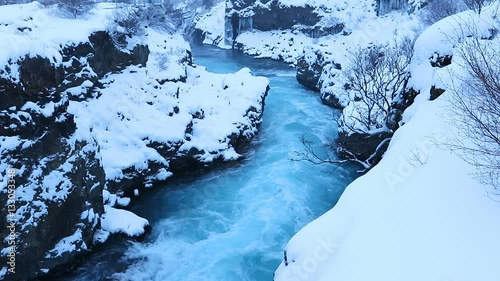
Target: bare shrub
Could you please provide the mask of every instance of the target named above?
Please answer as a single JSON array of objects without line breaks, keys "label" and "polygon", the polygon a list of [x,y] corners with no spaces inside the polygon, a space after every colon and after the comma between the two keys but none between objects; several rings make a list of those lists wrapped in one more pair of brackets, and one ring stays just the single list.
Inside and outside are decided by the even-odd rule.
[{"label": "bare shrub", "polygon": [[76,18],[77,18],[86,14],[90,12],[95,6],[95,1],[93,0],[65,0],[63,1],[59,1],[58,4],[60,11],[71,17]]},{"label": "bare shrub", "polygon": [[385,127],[387,118],[391,108],[391,104],[397,95],[403,90],[404,86],[409,79],[408,68],[413,52],[414,38],[406,37],[389,45],[384,46],[380,45],[373,46],[367,49],[359,48],[353,51],[347,67],[344,68],[343,73],[347,80],[346,89],[353,98],[340,119],[340,127],[344,130],[367,133]]},{"label": "bare shrub", "polygon": [[425,6],[421,12],[421,17],[424,22],[429,25],[434,23],[444,18],[463,11],[467,8],[465,4],[461,1],[449,0],[432,0]]},{"label": "bare shrub", "polygon": [[126,7],[124,8],[116,9],[111,16],[109,22],[107,26],[107,31],[110,35],[116,45],[120,47],[126,47],[127,43],[127,38],[134,36],[140,35],[144,33],[144,27],[141,21],[140,9],[132,7]]},{"label": "bare shrub", "polygon": [[448,145],[467,162],[477,168],[477,178],[483,183],[491,185],[498,189],[500,185],[500,81],[500,43],[498,39],[491,40],[483,39],[476,33],[463,41],[457,51],[461,58],[460,66],[466,71],[458,76],[460,85],[453,88],[454,93],[452,103],[453,122],[458,125],[459,133],[455,140]]},{"label": "bare shrub", "polygon": [[[387,125],[393,103],[403,90],[409,78],[408,68],[412,56],[415,39],[411,37],[405,37],[388,45],[376,45],[369,48],[358,48],[352,52],[349,61],[342,71],[346,81],[345,89],[352,99],[337,120],[339,124],[339,140],[330,144],[323,153],[317,153],[311,140],[304,136],[300,138],[304,149],[294,152],[292,160],[299,161],[307,161],[314,164],[341,164],[347,161],[360,164],[364,167],[364,171],[368,170],[380,160],[387,147],[392,135],[392,131]],[[351,151],[348,147],[358,146],[371,147],[368,152],[358,153]],[[329,151],[335,151],[337,147],[337,154],[345,160],[340,160]],[[358,143],[361,138],[363,143]]]},{"label": "bare shrub", "polygon": [[492,1],[490,0],[463,0],[463,1],[468,8],[474,11],[479,14],[480,14],[485,5]]}]

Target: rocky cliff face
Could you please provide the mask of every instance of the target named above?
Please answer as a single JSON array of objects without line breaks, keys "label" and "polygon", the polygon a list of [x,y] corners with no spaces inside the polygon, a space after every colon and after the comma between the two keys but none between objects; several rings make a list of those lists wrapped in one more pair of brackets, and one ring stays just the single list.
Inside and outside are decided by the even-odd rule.
[{"label": "rocky cliff face", "polygon": [[279,0],[255,1],[257,0],[226,0],[226,17],[225,26],[227,43],[231,43],[240,33],[246,30],[253,29],[265,31],[293,29],[306,35],[315,38],[331,34],[335,34],[341,32],[345,26],[341,23],[329,24],[319,24],[323,13],[326,8],[322,6],[315,7],[308,4],[298,3],[295,5],[282,4]]},{"label": "rocky cliff face", "polygon": [[[100,223],[104,213],[108,220],[114,219],[108,214],[110,193],[123,194],[168,178],[174,173],[190,171],[219,162],[239,159],[244,145],[256,135],[262,118],[268,83],[267,79],[253,77],[248,69],[232,75],[216,75],[194,65],[187,43],[180,37],[173,37],[150,30],[148,37],[137,41],[142,43],[123,49],[116,47],[107,31],[95,31],[81,42],[61,46],[54,55],[58,58],[38,56],[26,56],[10,60],[0,67],[0,202],[2,209],[0,221],[3,225],[13,224],[13,229],[0,227],[0,235],[4,241],[1,253],[0,277],[6,280],[25,280],[59,270],[66,270],[92,248],[94,242],[102,240],[96,234],[121,232],[121,229],[107,229]],[[12,260],[15,274],[5,264]],[[9,247],[10,236],[16,248]],[[10,257],[12,248],[16,254],[14,258]],[[214,133],[214,124],[219,125]]]},{"label": "rocky cliff face", "polygon": [[[68,112],[68,107],[71,100],[80,100],[86,97],[74,97],[64,94],[66,90],[87,80],[97,84],[99,79],[106,73],[119,70],[131,64],[146,64],[148,53],[148,47],[137,45],[131,53],[125,53],[115,48],[107,32],[96,32],[89,37],[89,42],[63,48],[61,52],[63,60],[62,65],[56,65],[48,58],[27,56],[16,61],[11,61],[2,71],[7,72],[19,69],[18,79],[0,78],[0,128],[1,174],[5,175],[8,170],[14,169],[15,201],[8,202],[7,189],[1,189],[0,203],[2,207],[1,225],[7,225],[9,219],[15,223],[17,254],[15,258],[16,275],[7,275],[6,280],[24,280],[58,267],[76,259],[91,247],[94,230],[103,211],[102,191],[105,185],[105,177],[98,145],[90,132],[79,130],[74,121],[74,115]],[[8,237],[11,231],[3,227],[0,231],[0,237]],[[15,209],[4,210],[8,205],[14,205]],[[84,58],[87,63],[80,63]],[[12,212],[13,216],[6,216]],[[67,251],[68,247],[74,250]]]}]

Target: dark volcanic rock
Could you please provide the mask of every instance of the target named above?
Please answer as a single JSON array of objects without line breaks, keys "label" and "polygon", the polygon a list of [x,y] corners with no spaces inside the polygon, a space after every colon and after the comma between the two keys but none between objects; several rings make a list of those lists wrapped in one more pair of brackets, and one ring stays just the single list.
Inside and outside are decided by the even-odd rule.
[{"label": "dark volcanic rock", "polygon": [[333,108],[335,109],[342,110],[343,108],[339,99],[337,96],[330,93],[323,93],[321,96],[321,100],[323,104]]},{"label": "dark volcanic rock", "polygon": [[335,85],[335,78],[342,69],[341,65],[339,63],[335,63],[330,57],[331,54],[319,48],[311,47],[305,47],[301,56],[297,61],[297,72],[296,77],[298,82],[308,88],[315,91],[321,91],[321,97],[322,103],[336,109],[343,109],[344,106],[336,94],[324,89],[330,88]]},{"label": "dark volcanic rock", "polygon": [[263,8],[254,8],[253,27],[260,30],[265,31],[284,29],[289,29],[298,24],[309,26],[315,25],[320,19],[318,15],[314,12],[315,8],[310,6],[300,7],[296,7],[292,6],[288,7],[280,7],[277,3],[277,1],[273,1],[269,9]]},{"label": "dark volcanic rock", "polygon": [[381,145],[383,141],[391,138],[393,133],[391,132],[382,132],[374,134],[362,133],[355,133],[357,132],[349,134],[345,133],[339,133],[337,153],[341,157],[347,159],[352,159],[354,158],[361,161],[365,161],[369,159],[370,164],[374,165],[379,162],[387,148],[389,142],[385,142],[385,147]]},{"label": "dark volcanic rock", "polygon": [[393,101],[387,117],[386,124],[389,129],[393,131],[397,130],[400,126],[400,123],[402,119],[403,113],[408,107],[412,105],[415,99],[419,92],[412,88],[408,88],[407,89],[405,85],[405,90],[400,93]]},{"label": "dark volcanic rock", "polygon": [[126,67],[133,64],[136,65],[141,65],[145,66],[147,62],[149,54],[149,47],[142,45],[136,45],[130,54],[118,50],[114,45],[113,41],[107,32],[100,31],[95,33],[88,38],[94,49],[95,55],[89,58],[90,65],[97,74],[100,77],[109,72],[114,72],[122,70]]},{"label": "dark volcanic rock", "polygon": [[255,1],[257,0],[232,0],[228,2],[226,10],[226,30],[233,35],[233,40],[243,31],[249,29],[257,29],[263,31],[293,29],[315,38],[322,36],[341,32],[344,28],[344,24],[339,24],[329,27],[317,26],[321,19],[318,10],[323,8],[313,7],[308,5],[302,6],[288,6],[281,4],[279,0]]},{"label": "dark volcanic rock", "polygon": [[313,26],[297,25],[296,25],[292,27],[292,31],[297,31],[302,33],[312,38],[319,38],[324,36],[337,34],[343,31],[345,27],[345,23],[338,23],[338,24],[331,26],[321,26],[317,24]]},{"label": "dark volcanic rock", "polygon": [[324,60],[322,53],[318,51],[311,56],[310,52],[306,54],[306,53],[297,60],[297,72],[296,77],[298,82],[306,87],[315,91],[319,91],[320,88],[318,84],[323,68]]},{"label": "dark volcanic rock", "polygon": [[240,18],[247,17],[252,13],[253,19],[253,28],[266,31],[281,29],[288,29],[297,24],[312,26],[319,22],[320,18],[315,10],[316,8],[307,5],[303,7],[297,6],[287,6],[283,5],[277,0],[258,1],[254,0],[231,0],[231,5],[227,6],[226,14],[229,18],[236,11]]},{"label": "dark volcanic rock", "polygon": [[437,53],[435,53],[429,60],[432,66],[435,67],[442,68],[447,66],[451,64],[452,62],[452,55],[447,54],[445,55],[441,55]]},{"label": "dark volcanic rock", "polygon": [[[145,65],[150,54],[147,46],[138,45],[129,53],[120,51],[114,46],[110,37],[106,32],[96,32],[89,37],[90,43],[83,43],[76,46],[66,46],[61,52],[64,66],[56,66],[49,58],[35,57],[25,57],[17,61],[12,61],[4,68],[3,73],[10,73],[11,69],[19,68],[19,79],[0,78],[0,147],[1,155],[0,174],[5,175],[9,172],[15,171],[14,179],[15,201],[7,201],[9,189],[3,187],[0,191],[0,205],[2,209],[0,223],[6,225],[14,218],[16,230],[16,273],[7,275],[5,280],[24,280],[41,275],[50,270],[57,270],[78,259],[91,248],[94,230],[99,222],[99,216],[104,212],[102,194],[105,183],[105,176],[100,157],[98,145],[92,137],[90,132],[78,131],[72,115],[67,112],[70,97],[66,96],[64,90],[79,85],[85,81],[97,82],[106,73],[118,71],[131,64]],[[10,230],[4,227],[0,229],[2,239],[10,237]],[[2,264],[6,264],[7,258],[4,253],[1,258]],[[4,243],[3,249],[9,246]],[[10,206],[15,206],[15,212]]]},{"label": "dark volcanic rock", "polygon": [[311,47],[305,47],[302,56],[298,59],[297,64],[297,72],[296,77],[299,83],[315,91],[319,91],[321,87],[320,82],[320,78],[324,70],[325,65],[330,64],[332,67],[328,69],[331,73],[332,71],[329,70],[341,70],[341,65],[336,63],[332,62],[325,58],[325,53],[319,49],[315,49]]}]

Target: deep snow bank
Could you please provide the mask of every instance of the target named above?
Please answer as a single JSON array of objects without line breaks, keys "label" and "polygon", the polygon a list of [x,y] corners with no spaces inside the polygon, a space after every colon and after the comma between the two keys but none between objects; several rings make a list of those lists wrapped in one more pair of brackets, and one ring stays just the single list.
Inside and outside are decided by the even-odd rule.
[{"label": "deep snow bank", "polygon": [[[404,120],[406,124],[396,132],[382,161],[369,172],[349,185],[334,208],[304,228],[293,237],[285,248],[285,259],[275,273],[275,281],[308,280],[334,280],[338,281],[381,280],[388,281],[413,280],[417,281],[426,280],[500,280],[500,274],[496,268],[500,248],[500,224],[497,219],[500,214],[500,204],[489,197],[486,191],[490,188],[480,184],[472,178],[473,168],[448,150],[442,145],[456,136],[456,124],[447,112],[453,100],[451,93],[455,87],[461,86],[449,76],[463,71],[460,66],[455,43],[470,35],[459,28],[461,23],[475,23],[484,44],[499,44],[499,38],[491,33],[499,29],[498,22],[492,21],[492,10],[484,10],[480,19],[473,13],[467,12],[445,19],[426,30],[417,41],[411,68],[412,76],[410,84],[421,92],[412,106],[405,111]],[[450,54],[455,62],[440,68],[433,67],[438,54],[442,57]],[[430,99],[430,90],[435,84],[446,88],[446,93],[432,101]]]},{"label": "deep snow bank", "polygon": [[229,75],[213,74],[193,64],[188,44],[179,36],[147,30],[145,36],[130,38],[127,50],[116,47],[106,30],[107,16],[115,5],[101,5],[85,19],[67,19],[59,17],[55,9],[35,3],[0,7],[0,34],[2,51],[0,55],[0,204],[2,208],[0,223],[5,226],[12,224],[13,228],[1,227],[0,234],[2,241],[0,277],[6,280],[22,280],[66,267],[91,248],[94,242],[104,242],[111,232],[133,236],[142,234],[148,221],[119,208],[129,205],[130,199],[121,197],[124,191],[141,188],[166,179],[174,173],[208,165],[213,162],[238,159],[241,146],[256,134],[261,121],[268,84],[268,79],[253,77],[247,68]]}]

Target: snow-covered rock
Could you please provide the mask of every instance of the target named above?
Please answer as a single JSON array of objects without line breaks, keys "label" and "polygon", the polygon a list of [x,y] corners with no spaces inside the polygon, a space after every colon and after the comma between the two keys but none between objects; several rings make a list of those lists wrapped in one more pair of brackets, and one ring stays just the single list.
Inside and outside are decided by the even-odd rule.
[{"label": "snow-covered rock", "polygon": [[196,21],[195,28],[195,41],[198,43],[214,45],[223,48],[228,47],[224,44],[226,44],[226,31],[224,30],[225,24],[225,11],[226,5],[225,1],[220,1],[219,3],[210,9],[207,13],[203,15]]},{"label": "snow-covered rock", "polygon": [[[471,176],[475,169],[447,149],[446,142],[456,137],[457,125],[448,111],[453,101],[453,89],[461,86],[454,75],[461,72],[461,65],[453,62],[441,68],[432,66],[435,53],[457,56],[456,48],[465,37],[472,36],[459,26],[464,23],[474,23],[485,44],[499,44],[499,38],[491,35],[491,30],[498,30],[498,21],[494,21],[490,10],[483,10],[480,18],[472,12],[466,12],[446,19],[430,27],[418,38],[411,68],[412,77],[409,84],[421,93],[410,108],[405,111],[403,118],[405,124],[396,132],[382,161],[366,174],[349,185],[334,208],[298,232],[285,247],[285,259],[275,273],[275,281],[306,280],[326,280],[347,281],[370,280],[398,281],[443,280],[477,280],[494,281],[500,278],[496,265],[500,250],[500,224],[497,219],[500,214],[500,205],[487,194],[490,187],[481,184]],[[429,91],[434,84],[446,87],[446,93],[431,101]]]},{"label": "snow-covered rock", "polygon": [[[188,43],[179,35],[168,35],[148,28],[143,36],[129,38],[127,48],[116,47],[107,31],[108,16],[114,5],[100,4],[85,20],[60,18],[55,7],[44,7],[36,2],[28,4],[0,6],[0,33],[0,101],[0,188],[1,222],[14,224],[16,236],[11,236],[11,229],[1,227],[0,234],[4,242],[1,251],[0,280],[22,280],[42,275],[76,260],[91,248],[93,243],[105,241],[110,232],[139,236],[148,222],[124,210],[115,209],[111,205],[126,206],[129,202],[122,194],[168,178],[174,173],[194,169],[218,161],[228,161],[240,158],[241,146],[255,135],[261,122],[268,85],[267,78],[253,77],[248,69],[226,75],[208,73],[204,68],[194,66]],[[10,274],[7,262],[14,246],[7,241],[15,241],[15,274]]]},{"label": "snow-covered rock", "polygon": [[121,209],[117,209],[109,206],[105,206],[105,212],[101,218],[101,226],[103,231],[111,233],[122,233],[132,237],[137,236],[144,234],[145,229],[149,224],[148,220],[140,217],[129,211]]}]

